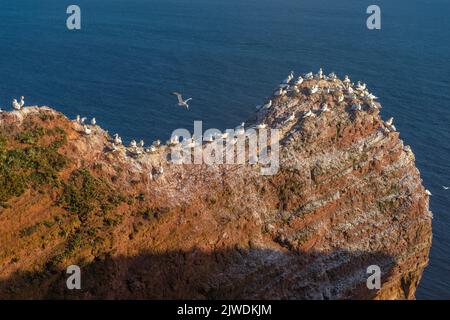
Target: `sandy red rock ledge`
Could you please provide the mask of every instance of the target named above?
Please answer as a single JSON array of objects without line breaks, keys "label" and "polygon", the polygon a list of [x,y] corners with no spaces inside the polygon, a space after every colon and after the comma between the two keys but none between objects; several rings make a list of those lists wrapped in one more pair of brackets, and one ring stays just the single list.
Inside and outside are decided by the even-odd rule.
[{"label": "sandy red rock ledge", "polygon": [[[28,107],[23,110],[0,114],[0,132],[10,137],[8,148],[27,148],[14,142],[13,137],[31,123],[47,128],[63,128],[68,141],[57,151],[69,160],[57,176],[61,183],[55,186],[29,187],[21,194],[8,200],[0,212],[0,298],[165,298],[204,299],[227,298],[273,299],[412,299],[428,259],[431,242],[431,214],[426,193],[412,153],[399,138],[399,133],[388,131],[377,110],[363,105],[363,111],[352,111],[350,102],[337,103],[336,94],[309,95],[306,90],[307,82],[300,87],[300,93],[291,93],[274,99],[272,108],[258,112],[253,121],[263,121],[270,126],[283,128],[279,173],[273,176],[262,176],[257,166],[227,166],[173,165],[166,160],[166,149],[136,158],[127,156],[124,150],[109,152],[110,136],[97,125],[87,137],[78,123],[47,107]],[[117,201],[98,196],[83,216],[60,201],[65,186],[79,169],[84,168],[101,183],[95,186],[117,197]],[[70,263],[82,266],[82,291],[67,291],[65,284],[65,269]],[[380,266],[383,276],[381,290],[368,290],[366,268],[374,264]],[[331,111],[315,118],[302,119],[300,115],[312,108],[317,111],[325,100]],[[284,121],[293,111],[299,116],[292,125],[284,126]],[[150,179],[148,174],[163,166],[164,174]]]}]

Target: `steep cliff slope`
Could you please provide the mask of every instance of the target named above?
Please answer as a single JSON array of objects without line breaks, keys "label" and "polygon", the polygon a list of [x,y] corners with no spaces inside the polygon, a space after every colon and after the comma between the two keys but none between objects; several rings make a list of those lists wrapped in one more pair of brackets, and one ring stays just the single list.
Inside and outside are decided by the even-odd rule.
[{"label": "steep cliff slope", "polygon": [[[405,146],[392,126],[383,122],[379,115],[379,104],[351,89],[343,81],[317,78],[289,88],[272,98],[272,105],[260,108],[250,124],[265,123],[268,127],[280,129],[280,168],[276,174],[263,176],[259,165],[181,165],[171,163],[168,145],[137,155],[129,148],[113,145],[111,136],[98,126],[88,126],[92,133],[86,134],[82,125],[47,107],[28,107],[17,111],[0,113],[0,298],[185,298],[204,299],[227,298],[322,299],[360,298],[365,299],[412,299],[426,263],[431,243],[431,215],[426,194],[410,148]],[[67,291],[65,269],[73,263],[82,268],[82,290]],[[381,290],[368,290],[366,268],[377,264],[383,272]],[[311,93],[312,85],[319,85],[318,93]],[[311,110],[312,117],[304,116]]]}]

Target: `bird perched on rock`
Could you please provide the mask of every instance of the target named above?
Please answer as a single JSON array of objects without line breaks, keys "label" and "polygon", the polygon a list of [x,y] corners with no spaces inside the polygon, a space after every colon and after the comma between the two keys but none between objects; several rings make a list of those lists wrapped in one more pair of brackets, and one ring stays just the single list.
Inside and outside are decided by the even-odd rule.
[{"label": "bird perched on rock", "polygon": [[391,117],[386,121],[386,125],[388,126],[392,126],[393,124],[394,119],[395,118]]},{"label": "bird perched on rock", "polygon": [[272,100],[270,100],[262,107],[265,109],[269,109],[272,105]]},{"label": "bird perched on rock", "polygon": [[314,117],[315,117],[315,114],[311,111],[313,110],[310,110],[304,114],[303,117],[303,118]]},{"label": "bird perched on rock", "polygon": [[427,189],[426,188],[425,192],[428,196],[432,196],[432,193]]},{"label": "bird perched on rock", "polygon": [[344,101],[344,95],[340,94],[342,95],[339,95],[338,99],[338,103],[342,103],[340,102]]},{"label": "bird perched on rock", "polygon": [[81,117],[80,123],[83,124],[84,124],[87,119],[88,118],[84,117],[82,119]]},{"label": "bird perched on rock", "polygon": [[159,147],[161,145],[161,141],[159,140],[157,140],[153,142],[152,145],[152,146]]},{"label": "bird perched on rock", "polygon": [[19,102],[15,99],[13,99],[12,104],[13,109],[17,110],[21,110],[21,106]]},{"label": "bird perched on rock", "polygon": [[287,78],[282,82],[285,84],[289,84],[292,80],[294,77],[294,73],[295,72],[291,71]]},{"label": "bird perched on rock", "polygon": [[351,81],[348,75],[345,75],[343,82],[345,84],[349,84]]},{"label": "bird perched on rock", "polygon": [[362,109],[361,105],[359,103],[357,104],[353,104],[351,108],[353,111],[361,111]]},{"label": "bird perched on rock", "polygon": [[94,125],[95,127],[96,123],[96,118],[95,117],[91,119],[91,125]]},{"label": "bird perched on rock", "polygon": [[295,118],[295,113],[292,113],[290,117],[289,115],[289,118],[286,120],[289,122],[293,121],[297,118]]},{"label": "bird perched on rock", "polygon": [[193,99],[192,98],[192,97],[185,100],[183,100],[182,95],[180,93],[176,92],[172,92],[172,95],[176,96],[178,100],[178,106],[185,107],[186,109],[190,109],[189,108],[188,102]]},{"label": "bird perched on rock", "polygon": [[87,135],[90,135],[92,132],[92,130],[85,125],[83,128],[84,129],[84,133]]},{"label": "bird perched on rock", "polygon": [[114,136],[114,144],[119,145],[123,144],[122,143],[122,140],[120,136],[116,133]]},{"label": "bird perched on rock", "polygon": [[133,139],[130,143],[130,147],[132,148],[136,148],[137,146],[137,142],[134,140]]},{"label": "bird perched on rock", "polygon": [[263,129],[267,127],[268,126],[264,123],[260,123],[262,124],[258,124],[256,127],[256,129]]},{"label": "bird perched on rock", "polygon": [[310,73],[305,74],[304,78],[307,80],[311,80],[315,77],[314,76],[312,72],[308,72]]},{"label": "bird perched on rock", "polygon": [[325,112],[329,112],[330,110],[329,111],[328,106],[325,102],[322,106],[320,111],[323,113]]},{"label": "bird perched on rock", "polygon": [[319,88],[317,85],[313,85],[310,89],[310,94],[313,94],[318,92]]},{"label": "bird perched on rock", "polygon": [[140,140],[139,145],[140,148],[143,148],[145,144],[144,141],[145,140]]},{"label": "bird perched on rock", "polygon": [[299,76],[296,82],[295,81],[295,85],[301,85],[302,84],[304,80],[302,76]]}]

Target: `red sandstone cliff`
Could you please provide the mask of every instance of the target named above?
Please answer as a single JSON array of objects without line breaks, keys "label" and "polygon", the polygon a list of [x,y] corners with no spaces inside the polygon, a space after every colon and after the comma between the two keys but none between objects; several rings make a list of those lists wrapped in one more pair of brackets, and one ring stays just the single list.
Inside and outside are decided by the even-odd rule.
[{"label": "red sandstone cliff", "polygon": [[[48,108],[29,107],[22,110],[0,114],[0,205],[0,298],[171,298],[341,299],[345,298],[380,299],[412,299],[427,261],[431,242],[431,216],[425,191],[411,151],[405,147],[397,132],[388,129],[380,117],[378,109],[363,104],[360,111],[351,110],[352,101],[337,102],[338,93],[308,94],[311,81],[307,81],[295,91],[273,99],[273,107],[259,110],[253,122],[266,122],[269,127],[281,129],[280,170],[274,176],[261,176],[259,165],[176,165],[168,162],[169,147],[163,146],[157,152],[131,157],[123,147],[111,152],[111,138],[99,126],[90,126],[94,132],[87,136],[79,124]],[[67,291],[65,268],[72,263],[82,267],[82,291]],[[383,273],[381,290],[367,290],[367,266],[379,265]],[[311,108],[317,114],[313,119],[301,116]],[[329,112],[318,111],[323,102],[328,104]],[[293,112],[296,121],[285,122]],[[327,81],[320,81],[320,87],[327,87]],[[162,166],[164,173],[157,174]]]}]

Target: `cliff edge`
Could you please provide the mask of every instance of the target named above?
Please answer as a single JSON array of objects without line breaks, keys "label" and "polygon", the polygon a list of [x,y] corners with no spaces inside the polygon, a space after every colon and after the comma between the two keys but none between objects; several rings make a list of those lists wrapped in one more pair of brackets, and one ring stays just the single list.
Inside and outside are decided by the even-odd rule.
[{"label": "cliff edge", "polygon": [[[248,126],[262,125],[280,130],[279,169],[274,175],[262,175],[258,164],[227,165],[175,164],[170,161],[170,145],[161,145],[139,151],[137,145],[131,148],[118,144],[98,125],[82,125],[47,107],[26,107],[20,110],[0,113],[0,298],[37,298],[102,299],[106,298],[175,299],[412,299],[428,260],[431,243],[431,215],[428,196],[423,186],[412,150],[402,142],[391,121],[384,122],[379,115],[380,105],[364,88],[333,77],[318,75],[280,86],[267,104],[258,109]],[[80,265],[82,272],[82,290],[68,290],[66,286],[66,267],[72,264]],[[367,289],[367,267],[377,265],[382,273],[380,289]]]}]

